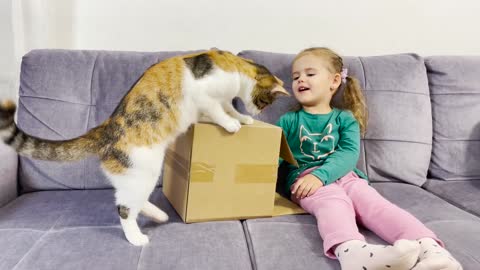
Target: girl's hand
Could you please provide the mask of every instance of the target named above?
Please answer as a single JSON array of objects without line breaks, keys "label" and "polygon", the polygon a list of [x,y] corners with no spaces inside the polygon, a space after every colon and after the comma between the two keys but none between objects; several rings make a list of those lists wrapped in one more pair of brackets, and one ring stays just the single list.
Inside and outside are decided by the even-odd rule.
[{"label": "girl's hand", "polygon": [[323,186],[323,183],[318,178],[311,174],[309,174],[297,180],[291,188],[292,196],[295,196],[297,200],[302,199],[311,195],[315,193],[319,188]]}]

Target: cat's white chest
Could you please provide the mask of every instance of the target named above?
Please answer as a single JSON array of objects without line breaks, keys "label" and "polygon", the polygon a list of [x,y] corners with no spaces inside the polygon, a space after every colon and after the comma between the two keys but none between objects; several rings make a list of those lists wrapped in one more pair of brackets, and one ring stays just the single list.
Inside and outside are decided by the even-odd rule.
[{"label": "cat's white chest", "polygon": [[202,108],[209,107],[212,101],[219,103],[226,102],[231,102],[238,94],[240,90],[240,78],[238,74],[234,72],[226,72],[217,68],[215,68],[202,78],[194,78],[193,74],[187,69],[184,70],[184,77],[182,83],[183,99],[179,105],[181,116],[179,120],[179,132],[182,133],[186,131],[191,124],[196,123],[199,119]]}]

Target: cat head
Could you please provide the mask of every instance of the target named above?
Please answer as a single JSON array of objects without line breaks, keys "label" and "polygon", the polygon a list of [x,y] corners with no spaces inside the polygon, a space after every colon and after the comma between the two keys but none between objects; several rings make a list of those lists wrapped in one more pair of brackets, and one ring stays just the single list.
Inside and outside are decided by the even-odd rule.
[{"label": "cat head", "polygon": [[247,81],[242,83],[243,92],[241,97],[245,104],[247,111],[252,114],[257,114],[266,107],[274,102],[279,96],[290,96],[283,86],[283,82],[277,77],[272,74],[265,66],[258,64],[251,60],[238,56],[226,51],[214,50],[209,52],[216,65],[227,71],[236,71],[243,75]]},{"label": "cat head", "polygon": [[[251,95],[251,99],[253,105],[250,109],[250,112],[255,114],[260,112],[262,110],[267,106],[273,103],[275,99],[281,96],[290,96],[283,86],[283,82],[279,78],[275,76],[265,67],[263,65],[257,64],[250,60],[246,59],[244,60],[250,63],[255,67],[256,74],[254,78],[256,82],[252,90]],[[247,108],[248,110],[248,103]]]}]

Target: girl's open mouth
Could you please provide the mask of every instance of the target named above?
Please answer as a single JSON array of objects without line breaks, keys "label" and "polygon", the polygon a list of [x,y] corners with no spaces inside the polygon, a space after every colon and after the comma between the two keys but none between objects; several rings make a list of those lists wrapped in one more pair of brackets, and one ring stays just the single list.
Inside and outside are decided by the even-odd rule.
[{"label": "girl's open mouth", "polygon": [[299,87],[298,90],[300,92],[306,91],[310,89],[311,88],[303,87]]}]

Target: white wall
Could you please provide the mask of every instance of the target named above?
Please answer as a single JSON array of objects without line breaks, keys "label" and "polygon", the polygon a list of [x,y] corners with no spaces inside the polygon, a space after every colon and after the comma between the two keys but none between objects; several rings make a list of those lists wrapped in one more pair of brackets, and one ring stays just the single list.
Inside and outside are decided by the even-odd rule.
[{"label": "white wall", "polygon": [[122,0],[77,0],[75,12],[77,17],[75,29],[76,48],[136,50],[164,50],[208,48],[213,46],[237,52],[243,49],[254,49],[293,53],[305,47],[315,45],[326,45],[337,49],[342,53],[352,55],[373,55],[403,52],[416,52],[423,55],[442,54],[480,54],[480,17],[477,13],[480,9],[480,1],[407,0],[399,1],[371,0],[367,1],[347,0],[328,1],[310,0],[281,1],[277,0],[248,0],[236,1],[214,0],[198,0],[194,1],[180,0],[161,1],[149,0],[136,1]]},{"label": "white wall", "polygon": [[460,55],[480,55],[480,15],[480,1],[472,0],[447,1],[443,0],[405,0],[401,1],[367,0],[362,1],[350,0],[325,1],[321,0],[247,0],[237,1],[215,0],[136,0],[0,0],[0,33],[3,40],[0,44],[0,80],[6,77],[15,82],[20,56],[34,48],[61,48],[150,51],[200,49],[215,47],[236,52],[247,49],[294,53],[305,47],[314,46],[328,46],[345,55],[376,55],[406,52],[415,52],[425,56],[443,54]]},{"label": "white wall", "polygon": [[0,39],[3,41],[0,41],[0,98],[5,97],[12,98],[16,97],[15,96],[14,86],[12,84],[12,79],[14,76],[14,58],[13,37],[11,19],[11,2],[4,0],[0,0]]},{"label": "white wall", "polygon": [[21,58],[24,54],[32,49],[41,48],[73,48],[74,38],[72,29],[73,27],[73,1],[55,0],[0,0],[0,36],[2,40],[0,43],[0,98],[16,98],[18,90],[18,77],[20,70],[20,64]]}]

